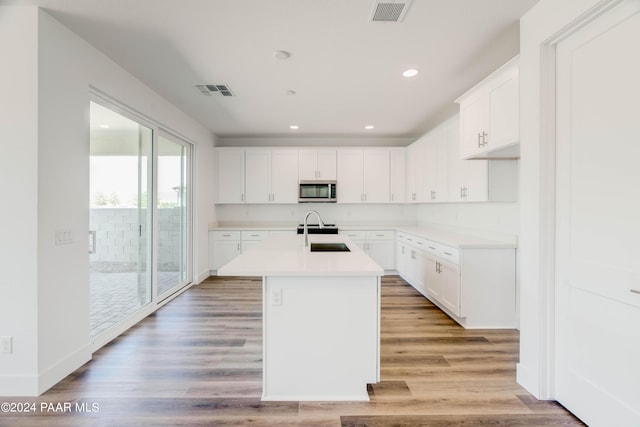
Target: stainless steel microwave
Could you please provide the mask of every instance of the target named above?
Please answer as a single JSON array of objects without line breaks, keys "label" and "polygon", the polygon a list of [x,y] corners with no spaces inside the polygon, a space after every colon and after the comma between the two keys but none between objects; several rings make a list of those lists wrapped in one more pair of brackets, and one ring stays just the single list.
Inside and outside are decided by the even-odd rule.
[{"label": "stainless steel microwave", "polygon": [[336,181],[300,181],[299,186],[299,203],[333,203],[337,202],[337,188]]}]

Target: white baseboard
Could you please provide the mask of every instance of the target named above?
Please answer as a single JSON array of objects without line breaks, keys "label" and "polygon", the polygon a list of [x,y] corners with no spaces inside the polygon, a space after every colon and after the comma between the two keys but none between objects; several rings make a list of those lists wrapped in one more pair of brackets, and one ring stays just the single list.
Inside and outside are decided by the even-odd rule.
[{"label": "white baseboard", "polygon": [[195,279],[197,280],[193,283],[197,285],[201,283],[205,280],[211,275],[209,270],[207,270],[203,272]]},{"label": "white baseboard", "polygon": [[57,383],[89,361],[91,360],[91,352],[90,345],[88,344],[68,355],[57,363],[39,374],[39,379],[38,394],[42,394]]},{"label": "white baseboard", "polygon": [[0,376],[0,396],[24,396],[35,397],[40,395],[72,373],[91,359],[91,353],[89,345],[86,345],[66,357],[37,375],[10,375]]}]

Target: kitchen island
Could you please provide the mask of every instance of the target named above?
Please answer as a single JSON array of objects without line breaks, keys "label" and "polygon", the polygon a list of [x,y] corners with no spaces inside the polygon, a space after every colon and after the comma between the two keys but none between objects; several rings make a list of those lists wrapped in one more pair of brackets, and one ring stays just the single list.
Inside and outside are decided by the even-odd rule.
[{"label": "kitchen island", "polygon": [[344,243],[349,252],[312,252],[305,246],[302,234],[268,238],[219,269],[218,276],[261,276],[263,280],[263,388],[262,401],[311,401],[368,400],[367,384],[379,382],[380,304],[380,278],[385,272],[347,237],[339,235],[309,235],[310,243]]}]

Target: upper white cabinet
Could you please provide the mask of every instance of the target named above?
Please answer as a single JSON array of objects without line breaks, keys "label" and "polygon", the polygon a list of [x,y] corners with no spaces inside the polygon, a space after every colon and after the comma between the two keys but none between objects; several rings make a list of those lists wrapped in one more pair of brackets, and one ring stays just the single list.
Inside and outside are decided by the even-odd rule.
[{"label": "upper white cabinet", "polygon": [[220,148],[216,150],[217,164],[217,194],[216,203],[245,203],[245,149]]},{"label": "upper white cabinet", "polygon": [[298,197],[298,151],[282,149],[246,149],[245,155],[246,177],[246,203],[297,203]]},{"label": "upper white cabinet", "polygon": [[402,148],[397,149],[392,149],[389,151],[390,161],[390,202],[395,203],[401,203],[405,202],[406,182],[407,171],[406,170],[406,149]]},{"label": "upper white cabinet", "polygon": [[449,200],[449,147],[457,142],[453,140],[452,130],[447,126],[442,126],[434,131],[425,142],[424,151],[424,186],[425,184],[424,199],[425,202],[445,202]]},{"label": "upper white cabinet", "polygon": [[406,166],[407,170],[406,175],[406,201],[412,203],[424,202],[425,198],[425,190],[426,188],[424,184],[425,178],[425,169],[424,165],[425,149],[425,137],[424,137],[412,144],[407,148],[406,159]]},{"label": "upper white cabinet", "polygon": [[336,180],[337,172],[336,150],[325,150],[299,150],[299,180]]},{"label": "upper white cabinet", "polygon": [[515,57],[455,101],[460,104],[461,120],[460,124],[461,134],[460,144],[461,148],[460,154],[462,158],[519,158],[519,57]]},{"label": "upper white cabinet", "polygon": [[388,149],[376,149],[356,150],[346,149],[337,151],[337,176],[338,182],[337,193],[338,203],[388,203],[390,196],[390,162]]},{"label": "upper white cabinet", "polygon": [[[460,144],[451,143],[449,147],[449,202],[484,202],[488,201],[499,202],[517,201],[518,175],[517,169],[518,165],[517,160],[465,160],[460,158]],[[458,139],[458,127],[451,128],[454,141]]]}]

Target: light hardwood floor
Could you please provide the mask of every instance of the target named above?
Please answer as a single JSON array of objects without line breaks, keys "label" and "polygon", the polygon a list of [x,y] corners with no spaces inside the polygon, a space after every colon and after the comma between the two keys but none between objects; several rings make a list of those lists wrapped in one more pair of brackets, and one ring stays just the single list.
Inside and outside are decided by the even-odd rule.
[{"label": "light hardwood floor", "polygon": [[[96,353],[91,361],[39,398],[0,398],[0,401],[35,403],[38,411],[15,416],[0,412],[0,426],[222,426],[231,425],[276,426],[576,426],[584,425],[557,403],[537,401],[515,382],[515,367],[518,357],[518,332],[514,330],[464,330],[397,276],[383,277],[381,336],[381,382],[369,387],[370,402],[261,402],[261,281],[253,278],[212,278],[186,292]],[[39,407],[44,403],[70,403],[72,412],[53,413]],[[75,403],[97,406],[98,412],[76,412]]]}]

